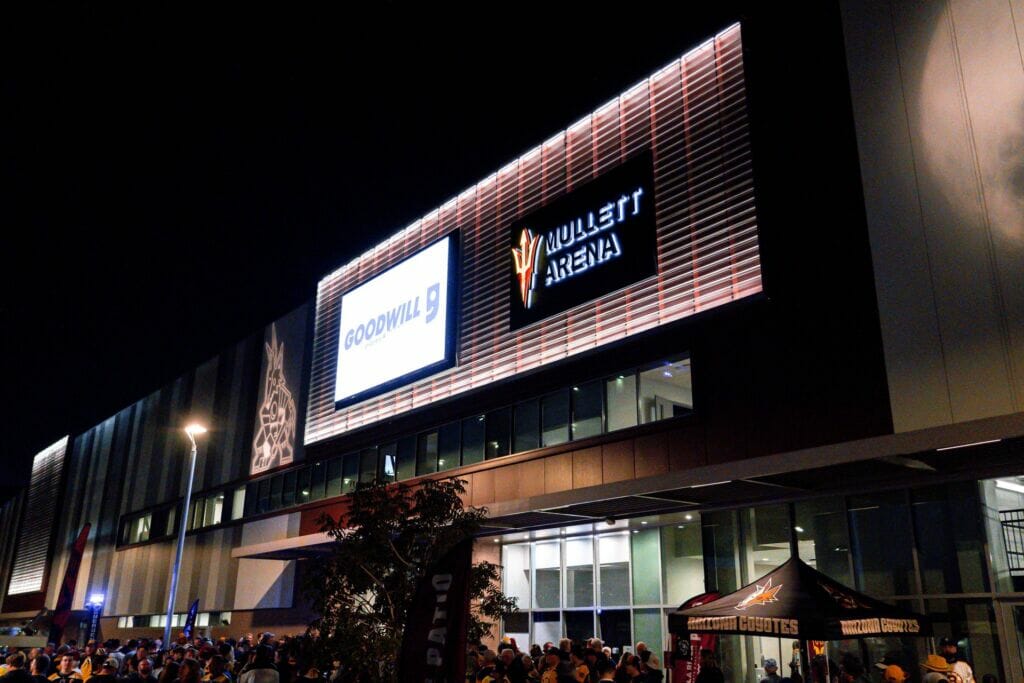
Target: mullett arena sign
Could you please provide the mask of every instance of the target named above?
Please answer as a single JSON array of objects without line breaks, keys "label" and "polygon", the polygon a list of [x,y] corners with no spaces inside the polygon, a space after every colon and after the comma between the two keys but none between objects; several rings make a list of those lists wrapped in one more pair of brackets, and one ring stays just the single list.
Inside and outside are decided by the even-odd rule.
[{"label": "mullett arena sign", "polygon": [[656,234],[654,212],[653,158],[648,152],[632,158],[535,212],[517,219],[511,227],[510,329],[518,329],[656,274]]}]

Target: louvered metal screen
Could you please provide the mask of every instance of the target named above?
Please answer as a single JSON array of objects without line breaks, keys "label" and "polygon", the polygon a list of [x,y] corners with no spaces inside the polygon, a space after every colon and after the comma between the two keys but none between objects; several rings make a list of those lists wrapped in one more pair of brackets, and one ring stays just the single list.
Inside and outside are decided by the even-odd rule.
[{"label": "louvered metal screen", "polygon": [[33,462],[32,474],[13,566],[8,594],[13,595],[42,591],[52,532],[55,527],[56,505],[60,495],[60,481],[68,439],[65,437],[36,455]]},{"label": "louvered metal screen", "polygon": [[[697,47],[594,112],[320,281],[305,443],[313,443],[632,335],[762,290],[739,24],[734,25]],[[653,151],[656,201],[658,275],[516,331],[509,332],[510,223],[647,148]],[[461,279],[461,324],[457,367],[338,411],[333,402],[341,297],[346,292],[456,228],[462,230]]]}]

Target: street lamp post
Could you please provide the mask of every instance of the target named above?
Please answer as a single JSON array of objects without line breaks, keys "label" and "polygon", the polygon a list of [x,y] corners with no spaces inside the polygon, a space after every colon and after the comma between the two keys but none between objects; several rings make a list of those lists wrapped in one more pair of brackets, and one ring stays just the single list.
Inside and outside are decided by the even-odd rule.
[{"label": "street lamp post", "polygon": [[164,648],[170,648],[171,630],[179,575],[184,543],[186,532],[197,457],[197,447],[195,436],[207,432],[206,428],[198,424],[189,424],[184,431],[188,435],[191,445],[189,468],[189,473],[185,495],[180,515],[178,536],[175,560],[173,566],[169,594],[166,621],[163,637]]}]

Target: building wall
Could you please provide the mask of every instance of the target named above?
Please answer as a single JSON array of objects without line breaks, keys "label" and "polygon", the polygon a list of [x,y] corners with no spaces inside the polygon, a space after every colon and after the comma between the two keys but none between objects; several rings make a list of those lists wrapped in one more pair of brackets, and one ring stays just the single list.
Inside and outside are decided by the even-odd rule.
[{"label": "building wall", "polygon": [[20,525],[21,516],[27,491],[22,491],[5,502],[0,507],[0,606],[6,597],[17,545],[17,536]]},{"label": "building wall", "polygon": [[[73,608],[82,608],[90,592],[106,592],[108,614],[160,613],[166,611],[166,597],[174,547],[172,540],[118,550],[117,543],[121,515],[175,500],[185,494],[189,445],[180,428],[193,418],[212,426],[209,433],[200,438],[194,492],[246,477],[248,472],[263,339],[261,331],[79,436],[70,448],[63,508],[58,521],[57,542],[46,604],[53,606],[67,563],[70,544],[86,521],[93,524],[76,587]],[[237,563],[230,558],[230,550],[242,532],[237,527],[192,534],[187,540],[178,599],[183,612],[192,598],[201,597],[205,609],[232,609]]]},{"label": "building wall", "polygon": [[1024,117],[1024,64],[1020,47],[1024,38],[1024,8],[1019,1],[979,0],[888,1],[847,0],[842,3],[842,15],[894,423],[898,432],[1024,411]]}]

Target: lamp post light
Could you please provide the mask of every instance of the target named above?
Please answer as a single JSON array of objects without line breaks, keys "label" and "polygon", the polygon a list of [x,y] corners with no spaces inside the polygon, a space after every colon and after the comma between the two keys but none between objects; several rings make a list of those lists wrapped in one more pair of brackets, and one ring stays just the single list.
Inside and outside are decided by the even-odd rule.
[{"label": "lamp post light", "polygon": [[163,637],[164,648],[169,648],[170,644],[173,616],[179,575],[188,518],[197,457],[197,451],[196,436],[208,432],[204,426],[194,423],[187,426],[184,430],[190,441],[191,447],[189,465],[189,473],[185,495],[180,516],[178,538],[175,559],[173,566],[169,594],[166,621]]},{"label": "lamp post light", "polygon": [[87,605],[90,613],[90,624],[86,642],[96,640],[99,632],[99,621],[104,603],[106,597],[101,593],[94,593],[90,595]]}]

